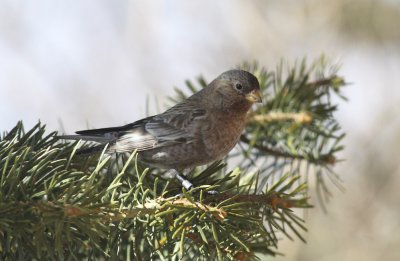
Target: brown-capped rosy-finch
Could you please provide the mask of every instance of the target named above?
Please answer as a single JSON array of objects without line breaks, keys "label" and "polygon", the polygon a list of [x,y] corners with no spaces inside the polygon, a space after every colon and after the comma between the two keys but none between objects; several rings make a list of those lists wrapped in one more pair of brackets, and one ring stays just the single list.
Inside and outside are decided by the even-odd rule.
[{"label": "brown-capped rosy-finch", "polygon": [[257,78],[249,72],[241,70],[230,70],[221,74],[206,87],[163,113],[145,118],[121,127],[116,127],[77,131],[77,135],[60,136],[65,139],[79,139],[97,142],[103,144],[85,151],[86,153],[101,151],[105,144],[109,144],[106,153],[138,151],[138,160],[146,165],[176,171],[175,175],[187,189],[191,187],[191,183],[181,177],[179,173],[189,170],[197,166],[206,164],[221,159],[236,145],[245,126],[247,113],[253,104],[261,101],[260,87]]}]

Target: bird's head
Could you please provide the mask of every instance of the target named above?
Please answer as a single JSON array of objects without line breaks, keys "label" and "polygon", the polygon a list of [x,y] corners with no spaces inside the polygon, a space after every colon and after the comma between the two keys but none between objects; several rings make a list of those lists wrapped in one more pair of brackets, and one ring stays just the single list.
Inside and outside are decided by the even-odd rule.
[{"label": "bird's head", "polygon": [[260,90],[260,86],[258,81],[256,77],[252,74],[246,71],[240,70],[230,70],[225,72],[220,75],[210,84],[215,94],[216,101],[220,107],[224,110],[243,110],[247,111],[253,103],[261,103],[262,101]]}]

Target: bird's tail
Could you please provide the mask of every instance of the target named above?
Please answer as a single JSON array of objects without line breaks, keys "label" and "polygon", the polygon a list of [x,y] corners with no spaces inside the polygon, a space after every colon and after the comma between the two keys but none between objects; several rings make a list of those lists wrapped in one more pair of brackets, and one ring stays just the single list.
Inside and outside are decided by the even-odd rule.
[{"label": "bird's tail", "polygon": [[[76,155],[88,155],[100,153],[104,150],[104,146],[102,145],[97,145],[95,146],[83,149],[79,149],[76,153]],[[107,152],[106,150],[106,154],[108,154]]]},{"label": "bird's tail", "polygon": [[110,139],[102,136],[95,136],[77,135],[61,135],[56,137],[59,139],[74,140],[92,141],[100,143],[106,143],[110,142]]},{"label": "bird's tail", "polygon": [[[62,135],[57,137],[60,139],[89,141],[99,143],[98,145],[80,150],[76,153],[81,155],[101,152],[106,144],[109,145],[105,153],[113,153],[119,150],[118,149],[115,146],[116,141],[121,135],[121,134],[133,128],[135,124],[129,124],[124,126],[107,128],[96,129],[77,131],[77,135]],[[120,152],[125,152],[119,149]]]},{"label": "bird's tail", "polygon": [[93,146],[88,148],[80,149],[79,148],[76,154],[77,155],[88,155],[102,152],[106,144],[110,142],[110,139],[108,138],[96,136],[75,135],[61,135],[56,137],[59,139],[69,140],[73,140],[92,141],[95,142],[100,143],[100,145]]}]

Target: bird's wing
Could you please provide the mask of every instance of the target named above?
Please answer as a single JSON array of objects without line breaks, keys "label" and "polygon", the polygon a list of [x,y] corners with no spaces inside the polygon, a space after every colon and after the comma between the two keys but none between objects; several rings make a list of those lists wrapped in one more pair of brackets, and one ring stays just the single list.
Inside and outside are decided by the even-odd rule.
[{"label": "bird's wing", "polygon": [[139,149],[138,146],[138,142],[136,138],[136,129],[123,135],[117,140],[118,147],[125,151],[130,151],[134,149],[142,150],[173,145],[179,143],[191,143],[195,138],[193,129],[195,122],[205,116],[206,112],[205,110],[193,107],[187,107],[178,106],[175,110],[170,110],[162,114],[151,117],[145,122],[143,132],[141,133],[145,138],[145,140],[140,139],[143,143]]},{"label": "bird's wing", "polygon": [[206,110],[198,108],[195,106],[184,102],[175,106],[161,114],[146,118],[124,126],[80,131],[76,132],[80,137],[95,138],[99,137],[103,138],[110,143],[109,150],[120,152],[127,152],[135,150],[139,151],[181,143],[188,143],[194,140],[194,134],[193,127],[195,122],[206,115]]},{"label": "bird's wing", "polygon": [[196,104],[186,103],[181,103],[162,113],[164,114],[157,115],[150,121],[146,123],[146,130],[156,137],[161,141],[179,141],[179,140],[187,142],[193,138],[193,128],[195,123],[200,119],[204,118],[206,114],[206,110],[194,105]]}]

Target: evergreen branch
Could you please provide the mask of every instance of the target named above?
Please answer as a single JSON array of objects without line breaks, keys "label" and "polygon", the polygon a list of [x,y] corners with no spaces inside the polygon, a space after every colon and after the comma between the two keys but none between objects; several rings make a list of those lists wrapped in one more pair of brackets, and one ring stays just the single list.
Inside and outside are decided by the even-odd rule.
[{"label": "evergreen branch", "polygon": [[279,151],[262,145],[256,144],[252,144],[252,141],[248,139],[245,135],[241,135],[240,140],[241,141],[269,155],[269,156],[276,157],[290,158],[293,159],[305,160],[310,163],[317,164],[328,164],[332,165],[336,163],[337,161],[335,157],[330,154],[322,154],[317,158],[311,158],[305,155],[293,154],[286,152]]},{"label": "evergreen branch", "polygon": [[312,117],[309,113],[305,112],[293,113],[288,112],[290,113],[276,112],[272,111],[265,114],[260,114],[252,113],[248,115],[248,122],[253,123],[259,124],[263,124],[274,121],[282,121],[291,120],[299,124],[308,124],[312,122]]},{"label": "evergreen branch", "polygon": [[343,78],[336,75],[334,75],[327,78],[322,79],[307,83],[306,86],[314,89],[322,87],[322,86],[331,87],[335,89],[337,89],[345,85],[346,85],[346,83]]},{"label": "evergreen branch", "polygon": [[[83,163],[82,158],[74,156],[77,144],[58,143],[55,132],[48,136],[44,136],[44,128],[39,124],[25,134],[21,123],[0,141],[0,173],[2,173],[0,187],[0,249],[9,249],[0,255],[5,260],[13,259],[18,256],[28,259],[44,257],[52,259],[59,259],[85,257],[105,257],[113,259],[119,259],[126,254],[115,249],[131,249],[130,240],[122,240],[123,235],[127,233],[139,241],[131,251],[137,259],[153,256],[156,252],[158,257],[196,256],[201,255],[211,258],[219,255],[234,258],[241,256],[254,256],[254,250],[274,254],[277,243],[277,236],[271,236],[280,231],[288,235],[284,225],[289,219],[283,220],[281,210],[292,208],[300,208],[309,207],[306,198],[299,198],[305,187],[293,188],[293,179],[283,178],[263,194],[254,194],[260,188],[254,183],[255,179],[246,184],[240,184],[240,171],[237,169],[224,175],[221,171],[225,164],[216,163],[197,173],[193,180],[200,184],[209,184],[184,193],[182,197],[165,197],[175,189],[172,183],[150,178],[147,169],[141,170],[134,161],[135,153],[127,159],[122,158],[113,160],[102,156],[98,159],[86,158]],[[208,195],[203,192],[217,187],[224,192],[218,195]],[[272,230],[267,230],[262,222],[283,223]],[[294,227],[288,225],[296,235],[301,233]],[[33,241],[26,242],[25,238],[33,238]],[[107,175],[110,171],[114,173],[111,178]],[[178,245],[181,251],[174,251]]]},{"label": "evergreen branch", "polygon": [[[301,162],[316,165],[317,191],[324,198],[330,193],[324,178],[327,172],[332,182],[337,183],[338,177],[329,166],[337,162],[337,153],[343,149],[342,142],[344,136],[334,116],[337,105],[331,103],[331,94],[340,95],[344,81],[330,70],[327,76],[324,66],[317,62],[308,68],[304,61],[284,75],[280,66],[275,72],[268,72],[257,64],[246,64],[242,67],[252,72],[259,78],[265,102],[250,115],[246,130],[241,139],[240,161],[231,172],[225,163],[216,162],[206,167],[196,169],[190,179],[197,188],[183,192],[181,186],[173,181],[163,179],[162,171],[155,169],[143,169],[137,161],[137,154],[105,156],[76,156],[77,147],[85,149],[89,144],[59,142],[55,132],[45,135],[45,127],[38,124],[25,133],[21,122],[0,139],[0,260],[23,260],[42,259],[59,260],[104,259],[117,260],[133,258],[137,260],[166,259],[170,260],[202,258],[206,260],[221,259],[241,260],[246,258],[255,259],[260,252],[275,256],[280,234],[292,239],[292,233],[303,241],[304,221],[295,214],[294,209],[309,208],[307,184],[301,182],[301,177],[310,174],[295,163]],[[204,78],[200,78],[197,84],[186,83],[189,91],[194,92],[208,84]],[[260,172],[244,173],[252,166],[260,166]],[[178,100],[186,98],[187,94],[179,90]],[[209,195],[207,191],[219,190],[218,195]],[[278,158],[291,159],[278,162]]]}]

